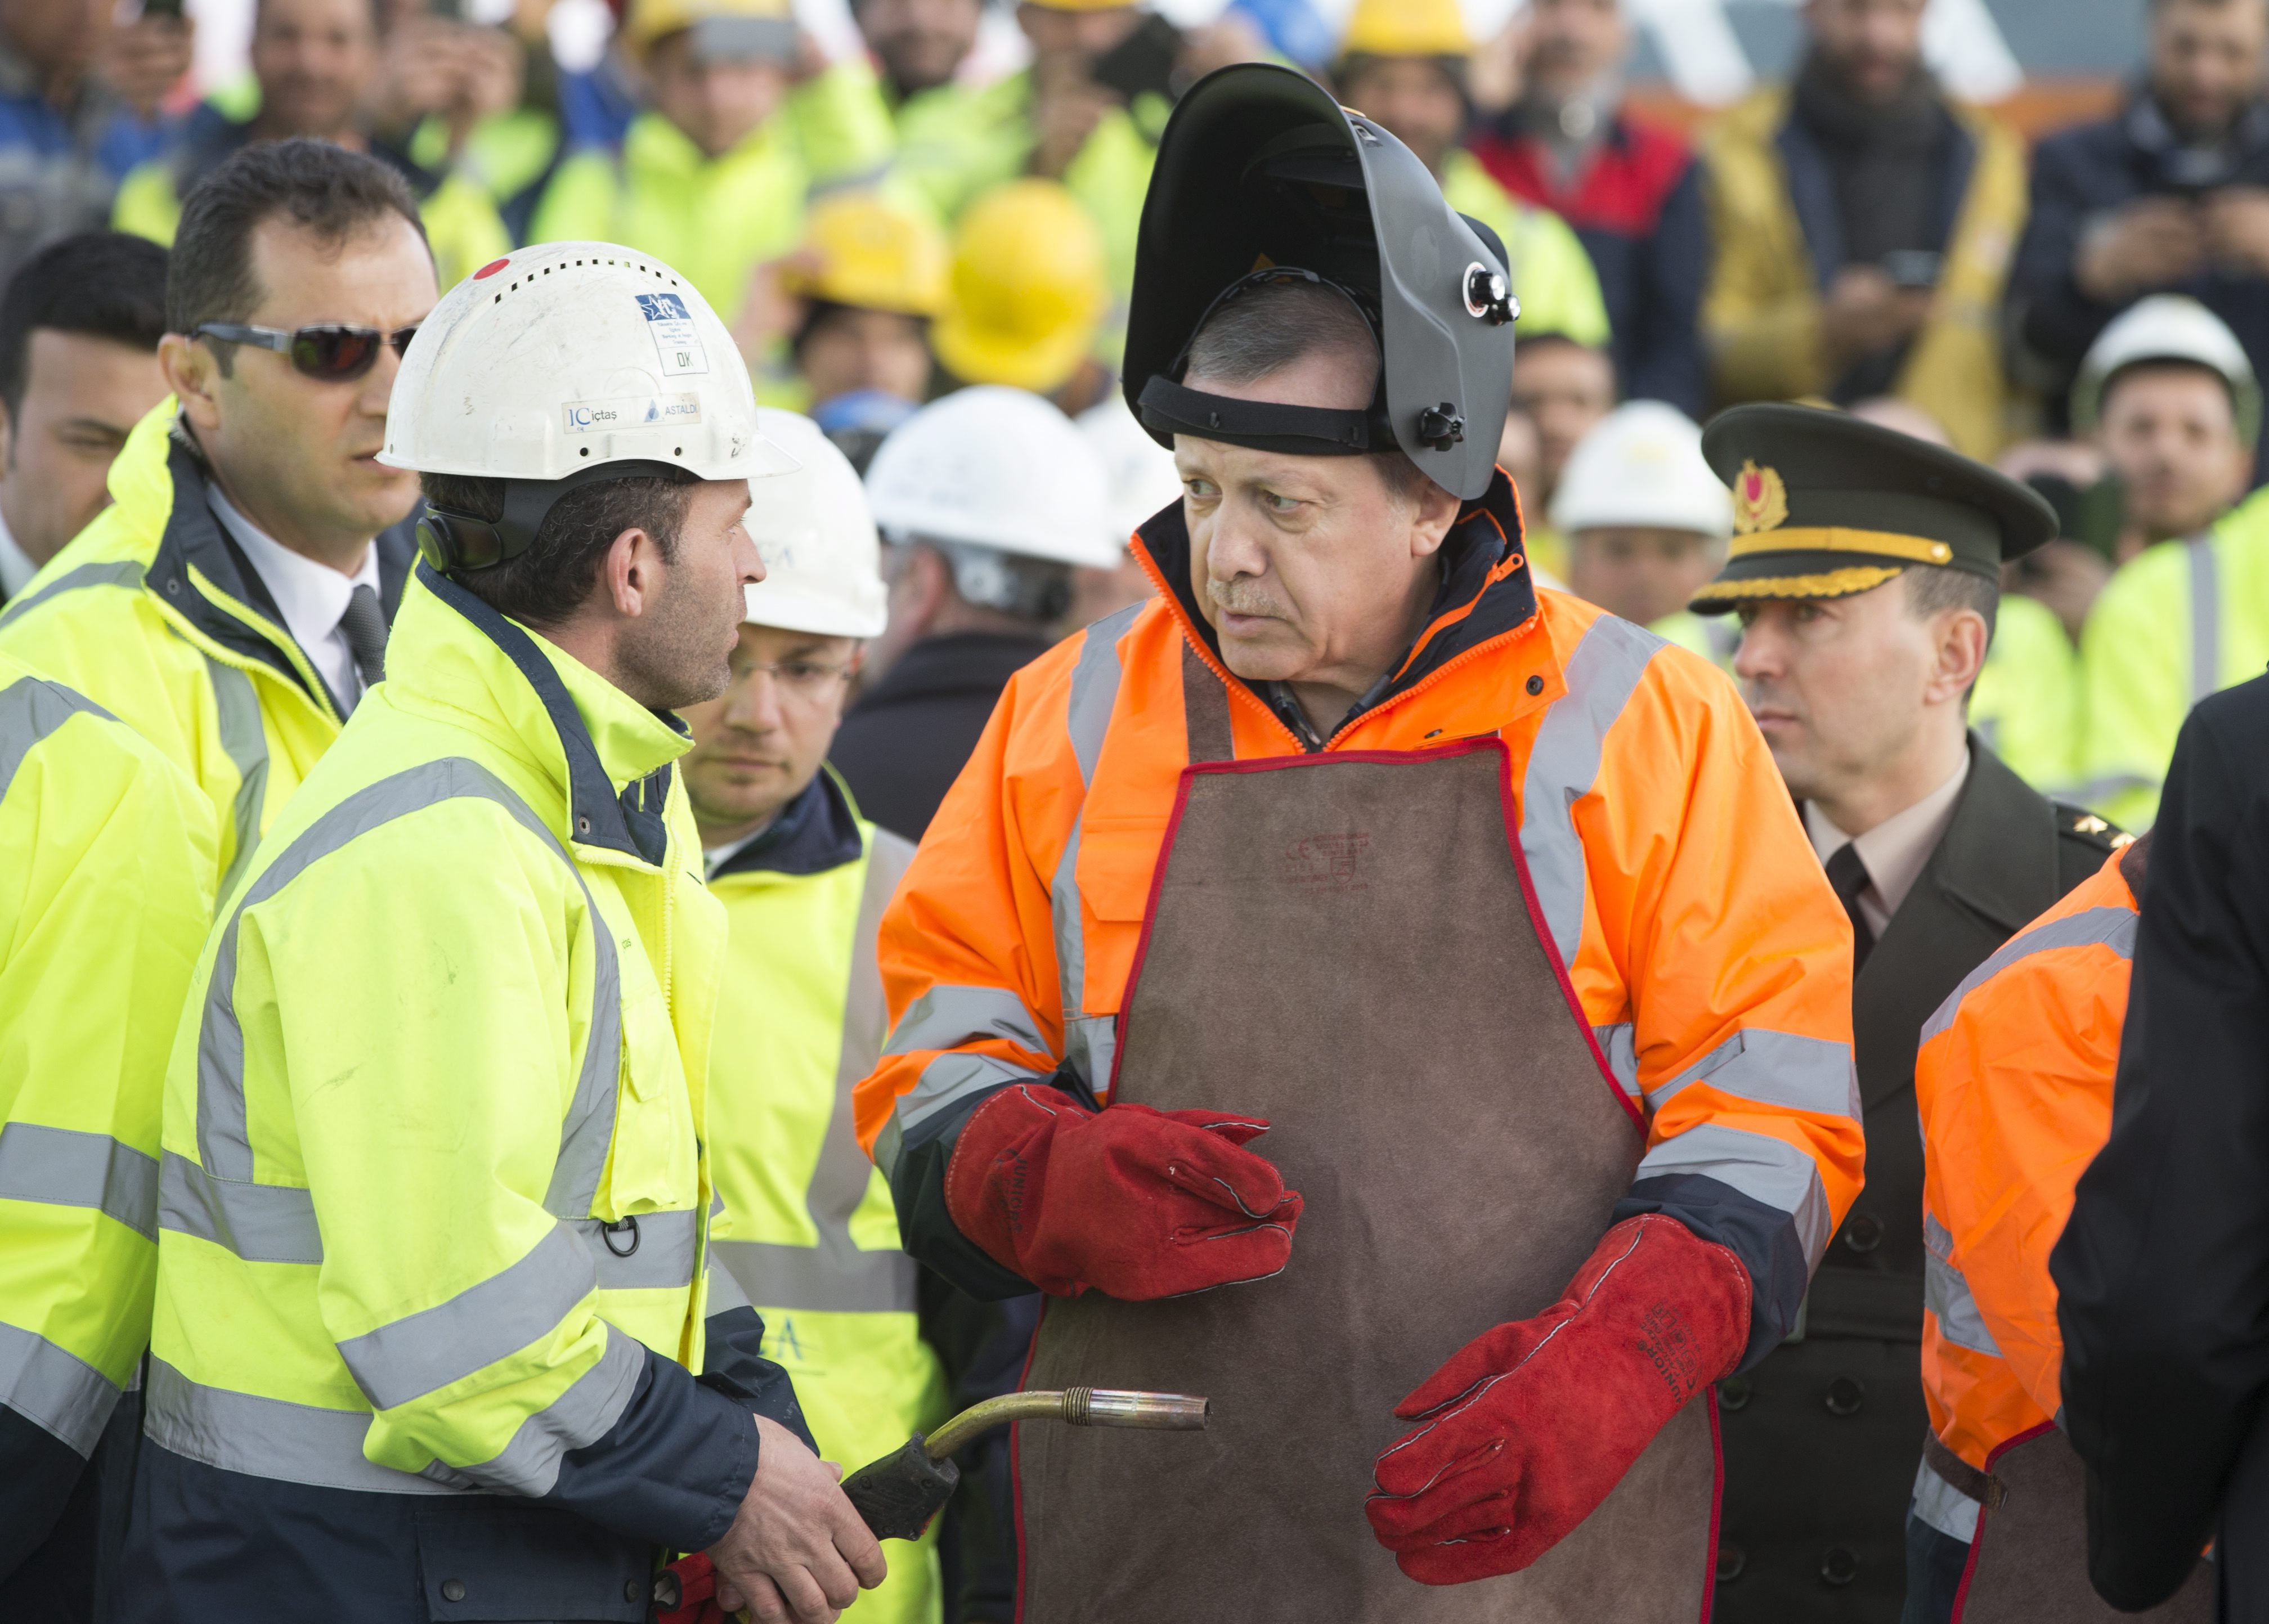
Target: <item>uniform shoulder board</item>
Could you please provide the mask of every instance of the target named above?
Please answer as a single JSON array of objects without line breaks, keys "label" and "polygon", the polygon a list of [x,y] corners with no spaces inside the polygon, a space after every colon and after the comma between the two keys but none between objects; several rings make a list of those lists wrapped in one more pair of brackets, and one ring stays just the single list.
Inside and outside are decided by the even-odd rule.
[{"label": "uniform shoulder board", "polygon": [[2059,802],[2053,803],[2059,836],[2079,841],[2107,854],[2130,843],[2134,838],[2099,816],[2084,808]]}]

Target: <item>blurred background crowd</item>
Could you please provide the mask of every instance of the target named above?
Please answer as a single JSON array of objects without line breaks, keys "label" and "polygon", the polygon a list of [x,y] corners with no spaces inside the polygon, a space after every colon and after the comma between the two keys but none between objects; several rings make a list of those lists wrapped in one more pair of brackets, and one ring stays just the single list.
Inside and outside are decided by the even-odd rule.
[{"label": "blurred background crowd", "polygon": [[[0,278],[54,239],[105,226],[166,244],[200,176],[248,142],[307,135],[369,151],[399,170],[418,195],[445,287],[521,242],[602,237],[646,249],[685,271],[734,328],[769,403],[809,411],[859,464],[920,403],[974,384],[1041,395],[1077,427],[1086,461],[1048,441],[1014,440],[1011,461],[1059,476],[978,491],[979,457],[964,458],[965,521],[891,551],[892,628],[869,666],[863,706],[887,711],[898,681],[962,692],[979,720],[1000,682],[1061,627],[1083,624],[1149,589],[1119,543],[1177,491],[1175,472],[1120,403],[1114,366],[1153,146],[1179,92],[1215,65],[1250,58],[1292,62],[1395,131],[1434,169],[1451,201],[1505,241],[1524,314],[1503,462],[1519,481],[1540,570],[1732,668],[1740,628],[1686,615],[1685,599],[1718,568],[1731,515],[1695,450],[1696,422],[1734,402],[1796,397],[1847,409],[1997,463],[2051,497],[2065,538],[2013,569],[1975,724],[2032,782],[2140,828],[2188,705],[2269,658],[2269,506],[2249,506],[2265,424],[2258,378],[2269,350],[2269,9],[2258,0],[0,0]],[[83,255],[16,293],[19,323],[44,308],[45,347],[17,335],[0,391],[10,429],[0,587],[14,587],[88,515],[38,459],[103,460],[103,423],[130,424],[138,401],[60,411],[84,443],[43,452],[23,417],[41,364],[154,400],[155,376],[95,361],[155,343],[126,291],[89,289]],[[876,811],[912,837],[927,817],[920,799]]]}]

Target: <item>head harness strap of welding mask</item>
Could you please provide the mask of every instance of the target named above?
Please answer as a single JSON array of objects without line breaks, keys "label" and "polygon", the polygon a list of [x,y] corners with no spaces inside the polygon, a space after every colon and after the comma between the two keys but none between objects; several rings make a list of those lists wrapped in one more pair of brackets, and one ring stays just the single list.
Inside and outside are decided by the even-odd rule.
[{"label": "head harness strap of welding mask", "polygon": [[[1176,432],[1290,454],[1352,455],[1400,449],[1438,485],[1467,500],[1488,491],[1510,392],[1515,304],[1508,284],[1503,246],[1489,231],[1452,210],[1424,164],[1388,132],[1290,69],[1242,63],[1208,75],[1181,99],[1162,137],[1139,236],[1124,369],[1128,403],[1152,437],[1170,447]],[[1381,369],[1374,400],[1360,412],[1233,399],[1191,388],[1185,380],[1190,349],[1203,325],[1229,302],[1288,278],[1328,287],[1354,301],[1379,344]]]},{"label": "head harness strap of welding mask", "polygon": [[631,478],[661,478],[676,483],[698,483],[698,476],[683,468],[662,461],[625,460],[584,469],[557,481],[500,479],[505,492],[500,513],[494,519],[429,505],[416,530],[421,556],[438,571],[455,577],[495,566],[528,550],[551,511],[571,491],[588,485]]}]

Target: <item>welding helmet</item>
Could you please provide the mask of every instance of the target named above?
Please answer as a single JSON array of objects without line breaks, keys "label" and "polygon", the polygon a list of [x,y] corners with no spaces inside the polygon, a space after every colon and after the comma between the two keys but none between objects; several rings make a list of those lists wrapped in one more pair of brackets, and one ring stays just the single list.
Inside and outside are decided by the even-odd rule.
[{"label": "welding helmet", "polygon": [[[1294,70],[1268,64],[1237,64],[1208,76],[1180,100],[1164,131],[1142,218],[1123,370],[1127,402],[1151,436],[1170,447],[1175,432],[1291,454],[1349,455],[1401,449],[1437,485],[1466,500],[1487,491],[1509,402],[1516,314],[1503,246],[1487,227],[1452,210],[1428,168],[1396,137]],[[1191,341],[1216,308],[1271,281],[1317,283],[1347,296],[1364,315],[1384,357],[1378,388],[1368,410],[1357,411],[1227,399],[1183,387]]]}]

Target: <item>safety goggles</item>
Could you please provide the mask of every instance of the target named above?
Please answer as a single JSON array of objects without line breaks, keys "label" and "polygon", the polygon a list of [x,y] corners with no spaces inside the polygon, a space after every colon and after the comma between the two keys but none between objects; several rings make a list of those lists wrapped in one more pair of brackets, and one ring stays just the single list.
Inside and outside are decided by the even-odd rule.
[{"label": "safety goggles", "polygon": [[362,326],[328,324],[286,329],[211,321],[196,327],[188,336],[255,345],[285,355],[300,374],[322,381],[351,381],[363,377],[375,364],[382,346],[391,345],[397,357],[403,356],[419,328],[415,324],[388,332]]}]

